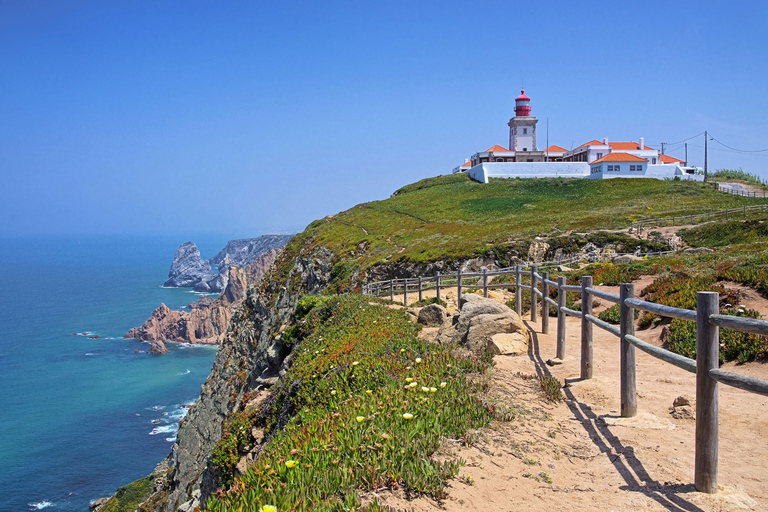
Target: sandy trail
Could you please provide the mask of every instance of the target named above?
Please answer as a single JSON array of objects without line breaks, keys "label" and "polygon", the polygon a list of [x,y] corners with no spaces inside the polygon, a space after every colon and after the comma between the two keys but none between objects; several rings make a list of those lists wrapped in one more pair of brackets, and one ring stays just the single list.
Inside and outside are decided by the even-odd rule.
[{"label": "sandy trail", "polygon": [[[544,511],[563,510],[652,510],[697,511],[768,510],[768,398],[720,385],[720,439],[719,492],[712,495],[697,492],[692,484],[694,475],[695,419],[674,419],[669,412],[676,396],[695,397],[695,376],[637,350],[638,417],[620,419],[619,348],[617,337],[594,327],[594,379],[580,381],[580,319],[568,317],[566,327],[566,358],[562,365],[550,367],[544,361],[556,357],[556,318],[550,318],[549,334],[541,334],[541,324],[527,321],[532,337],[528,356],[497,356],[491,394],[496,401],[519,407],[515,420],[485,428],[472,447],[449,445],[445,450],[468,461],[449,489],[449,498],[439,503],[424,497],[408,501],[400,492],[378,492],[382,503],[399,509],[430,510]],[[519,375],[551,375],[567,386],[563,390],[566,400],[556,405],[543,399],[536,380],[523,380]],[[730,362],[723,367],[767,380],[768,364],[752,363],[738,366]],[[641,339],[659,345],[660,327],[636,332]],[[638,291],[654,279],[650,275],[634,285]],[[765,307],[766,301],[761,298],[750,303]],[[617,288],[598,287],[615,293]]]}]

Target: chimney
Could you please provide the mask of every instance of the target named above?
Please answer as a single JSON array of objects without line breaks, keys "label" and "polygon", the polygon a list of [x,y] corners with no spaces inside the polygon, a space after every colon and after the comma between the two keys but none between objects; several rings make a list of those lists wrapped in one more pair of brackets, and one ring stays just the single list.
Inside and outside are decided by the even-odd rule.
[{"label": "chimney", "polygon": [[642,137],[640,137],[639,142],[639,150],[643,150],[644,148],[644,138]]},{"label": "chimney", "polygon": [[603,138],[603,143],[604,145],[608,145],[608,138],[606,137]]}]

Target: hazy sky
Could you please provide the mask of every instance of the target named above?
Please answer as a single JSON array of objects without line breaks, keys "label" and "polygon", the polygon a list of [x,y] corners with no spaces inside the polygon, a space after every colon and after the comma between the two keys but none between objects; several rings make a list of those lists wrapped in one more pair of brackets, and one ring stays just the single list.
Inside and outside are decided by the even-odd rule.
[{"label": "hazy sky", "polygon": [[[476,151],[508,141],[508,122],[523,80],[539,123],[539,148],[545,147],[547,117],[550,143],[572,148],[592,139],[636,140],[642,135],[650,146],[681,141],[707,130],[720,142],[741,150],[768,149],[768,5],[764,2],[601,2],[335,1],[289,2],[177,0],[127,1],[1,0],[0,9],[0,234],[148,234],[253,236],[268,232],[301,230],[310,221],[366,201],[385,198],[401,186],[429,176],[445,174]],[[740,168],[768,179],[768,153],[738,153],[710,140],[709,169]],[[689,162],[703,165],[702,135],[689,140]],[[672,156],[684,157],[682,144],[670,146]]]}]

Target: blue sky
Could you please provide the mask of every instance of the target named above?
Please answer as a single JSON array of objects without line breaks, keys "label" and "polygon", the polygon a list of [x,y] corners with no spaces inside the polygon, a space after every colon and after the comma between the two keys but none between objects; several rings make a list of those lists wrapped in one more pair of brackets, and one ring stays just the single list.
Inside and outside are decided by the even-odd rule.
[{"label": "blue sky", "polygon": [[[737,149],[768,149],[766,2],[345,2],[81,1],[3,0],[0,9],[0,234],[166,234],[188,238],[208,234],[242,237],[300,230],[313,220],[367,201],[385,198],[402,185],[449,171],[472,153],[507,141],[509,120],[523,80],[539,123],[539,147],[545,146],[545,122],[549,119],[549,142],[570,148],[592,139],[636,140],[643,135],[648,145],[680,141],[709,130],[717,140]],[[740,168],[768,179],[768,153],[737,154],[711,140],[709,169]],[[703,134],[689,141],[689,162],[703,164]],[[670,154],[683,158],[683,145],[675,145]]]}]

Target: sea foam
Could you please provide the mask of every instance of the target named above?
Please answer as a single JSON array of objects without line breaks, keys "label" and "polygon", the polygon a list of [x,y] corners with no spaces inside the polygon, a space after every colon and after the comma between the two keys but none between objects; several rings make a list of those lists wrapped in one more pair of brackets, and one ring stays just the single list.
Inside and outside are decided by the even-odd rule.
[{"label": "sea foam", "polygon": [[39,501],[41,502],[33,503],[29,503],[30,510],[41,510],[43,509],[54,505],[54,503],[47,501]]}]

